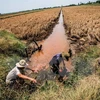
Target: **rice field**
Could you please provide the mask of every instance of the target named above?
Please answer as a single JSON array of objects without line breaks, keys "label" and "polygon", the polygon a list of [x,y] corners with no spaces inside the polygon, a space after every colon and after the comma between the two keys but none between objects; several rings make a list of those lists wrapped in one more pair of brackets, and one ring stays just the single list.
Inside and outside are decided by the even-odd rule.
[{"label": "rice field", "polygon": [[76,6],[74,7],[64,7],[63,9],[64,19],[66,31],[66,35],[67,34],[69,38],[67,39],[71,40],[71,44],[75,44],[76,45],[75,47],[77,50],[77,46],[79,50],[83,49],[81,50],[85,49],[83,48],[89,45],[96,45],[100,43],[100,6]]},{"label": "rice field", "polygon": [[[19,89],[20,90],[6,90],[4,82],[5,82],[5,73],[6,75],[9,67],[9,64],[11,61],[11,67],[16,64],[13,64],[12,65],[12,61],[14,63],[18,60],[20,56],[15,56],[18,55],[15,51],[17,50],[20,55],[20,48],[21,50],[26,47],[25,46],[19,39],[21,39],[32,41],[32,39],[41,40],[46,38],[51,32],[59,17],[60,9],[61,8],[55,8],[57,9],[52,9],[44,10],[39,12],[16,16],[4,19],[0,19],[0,30],[7,30],[5,31],[1,31],[0,35],[1,41],[1,51],[0,57],[1,67],[0,67],[2,72],[0,76],[1,77],[0,82],[0,87],[1,85],[0,92],[0,100],[4,100],[8,99],[17,100],[21,99],[24,100],[100,100],[100,74],[95,74],[100,72],[98,68],[96,73],[94,71],[87,75],[88,76],[84,75],[85,71],[85,75],[89,70],[89,73],[92,66],[95,67],[91,64],[94,63],[95,65],[95,59],[97,59],[100,55],[100,45],[98,49],[97,46],[92,47],[87,49],[87,52],[83,51],[84,52],[79,55],[75,55],[73,60],[74,60],[73,67],[77,68],[70,75],[68,79],[64,84],[62,83],[58,83],[58,81],[48,81],[44,82],[43,86],[38,87],[36,91],[31,94],[30,95],[29,90],[25,90],[23,86],[23,90]],[[90,45],[99,45],[100,43],[100,6],[77,6],[75,7],[65,7],[63,8],[64,24],[66,32],[66,36],[67,34],[69,41],[70,39],[71,46],[74,46],[76,51],[83,50]],[[19,38],[18,40],[14,35],[15,35]],[[10,54],[10,53],[14,56],[8,55],[6,54]],[[99,62],[97,66],[100,66]],[[81,77],[78,80],[77,77]],[[6,32],[6,31],[10,31],[11,32]],[[15,34],[13,35],[11,33]],[[21,53],[22,54],[23,50]]]},{"label": "rice field", "polygon": [[6,30],[11,32],[15,34],[18,38],[26,40],[31,40],[35,38],[36,40],[40,40],[45,38],[49,35],[57,20],[59,16],[60,10],[60,8],[55,8],[57,9],[52,9],[44,10],[39,12],[26,14],[25,15],[21,15],[8,18],[4,19],[0,19],[0,30]]}]

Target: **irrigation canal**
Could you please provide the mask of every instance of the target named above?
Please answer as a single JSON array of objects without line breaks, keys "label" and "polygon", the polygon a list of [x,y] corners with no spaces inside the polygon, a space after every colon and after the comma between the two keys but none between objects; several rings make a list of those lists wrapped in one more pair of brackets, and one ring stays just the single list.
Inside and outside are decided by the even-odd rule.
[{"label": "irrigation canal", "polygon": [[[63,52],[63,51],[68,52],[69,48],[69,43],[67,39],[67,36],[65,34],[65,30],[63,24],[64,24],[63,21],[63,16],[62,12],[61,12],[57,25],[55,25],[55,26],[52,33],[48,38],[41,42],[41,43],[43,47],[42,46],[42,50],[43,51],[34,53],[30,59],[31,60],[30,65],[31,67],[35,67],[38,68],[38,66],[41,70],[41,66],[44,66],[49,67],[47,66],[50,61],[55,54]],[[65,62],[66,66],[70,72],[71,68],[71,60],[67,61],[69,62]]]}]

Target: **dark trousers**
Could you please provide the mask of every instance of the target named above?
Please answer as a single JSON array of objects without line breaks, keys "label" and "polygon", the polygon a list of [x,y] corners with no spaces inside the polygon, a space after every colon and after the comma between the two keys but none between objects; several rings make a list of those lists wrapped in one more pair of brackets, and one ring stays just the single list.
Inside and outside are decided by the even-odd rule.
[{"label": "dark trousers", "polygon": [[20,87],[20,86],[24,84],[25,81],[23,81],[25,80],[18,77],[17,79],[12,79],[10,84],[8,84],[8,87],[11,88],[16,88],[16,89]]},{"label": "dark trousers", "polygon": [[53,73],[58,74],[59,74],[59,65],[58,64],[54,64],[53,63],[52,68]]}]

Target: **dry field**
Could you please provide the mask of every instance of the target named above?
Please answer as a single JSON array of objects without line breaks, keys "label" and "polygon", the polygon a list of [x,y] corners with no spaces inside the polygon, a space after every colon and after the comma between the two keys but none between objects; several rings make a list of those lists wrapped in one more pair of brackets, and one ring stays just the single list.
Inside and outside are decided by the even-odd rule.
[{"label": "dry field", "polygon": [[64,20],[65,23],[66,33],[71,41],[72,44],[75,44],[75,48],[79,49],[77,50],[82,50],[89,45],[96,45],[100,43],[100,6],[78,6],[76,7],[67,7],[63,8]]},{"label": "dry field", "polygon": [[60,10],[60,8],[55,8],[57,9],[50,9],[34,13],[27,14],[13,17],[9,18],[3,19],[0,20],[0,30],[7,30],[15,34],[16,34],[17,37],[21,39],[28,40],[32,40],[34,37],[36,40],[40,40],[45,38],[51,33],[52,29],[56,22],[59,16]]},{"label": "dry field", "polygon": [[41,10],[30,10],[19,12],[10,13],[4,14],[0,14],[0,19],[10,18],[11,17],[23,15],[36,12],[41,11],[43,11],[43,9],[39,9]]}]

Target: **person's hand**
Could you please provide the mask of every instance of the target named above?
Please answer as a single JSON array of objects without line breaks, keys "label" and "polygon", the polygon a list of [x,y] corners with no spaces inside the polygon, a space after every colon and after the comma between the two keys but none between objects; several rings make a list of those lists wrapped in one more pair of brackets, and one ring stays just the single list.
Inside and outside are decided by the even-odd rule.
[{"label": "person's hand", "polygon": [[31,70],[33,71],[31,72],[38,73],[38,69],[35,68]]},{"label": "person's hand", "polygon": [[39,72],[39,68],[37,66],[34,70],[34,73],[38,73]]},{"label": "person's hand", "polygon": [[34,70],[34,73],[38,73],[38,70]]},{"label": "person's hand", "polygon": [[65,81],[69,78],[66,76],[64,76],[63,79]]},{"label": "person's hand", "polygon": [[31,82],[36,83],[38,82],[34,79],[31,79]]},{"label": "person's hand", "polygon": [[62,72],[61,68],[60,70],[59,68],[59,72]]}]

